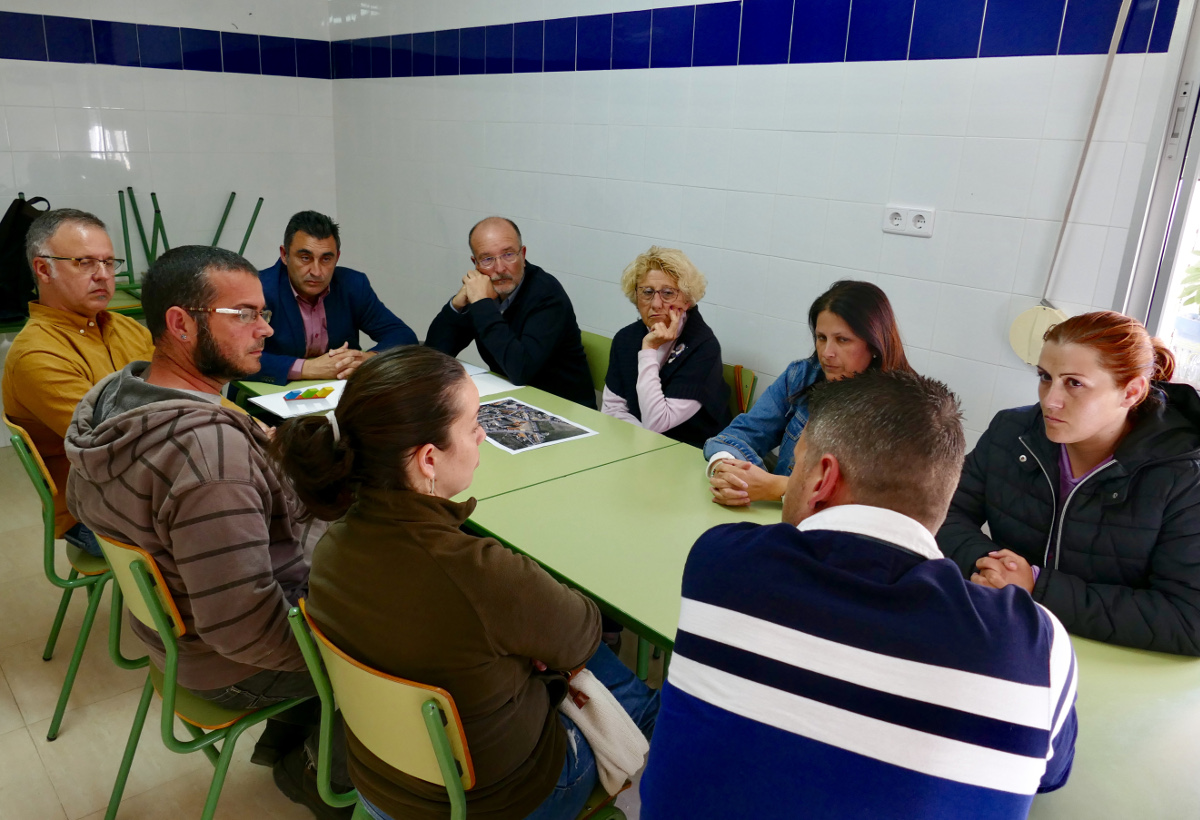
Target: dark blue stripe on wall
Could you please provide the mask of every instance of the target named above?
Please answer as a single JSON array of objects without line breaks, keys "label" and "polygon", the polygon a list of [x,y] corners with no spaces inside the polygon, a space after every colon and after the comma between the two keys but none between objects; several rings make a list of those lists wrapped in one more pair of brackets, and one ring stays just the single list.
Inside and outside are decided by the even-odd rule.
[{"label": "dark blue stripe on wall", "polygon": [[613,14],[580,16],[577,21],[577,48],[576,69],[580,71],[607,70],[611,68],[611,60],[613,40]]},{"label": "dark blue stripe on wall", "polygon": [[984,15],[985,0],[916,0],[908,58],[914,60],[969,58],[977,56]]},{"label": "dark blue stripe on wall", "polygon": [[391,36],[370,37],[369,45],[371,72],[372,78],[388,78],[392,76]]},{"label": "dark blue stripe on wall", "polygon": [[[743,0],[714,3],[327,42],[316,40],[0,11],[0,58],[335,79],[529,72],[884,60],[917,60],[1067,54],[1102,54],[1107,51],[1121,0],[985,0],[967,0]],[[1169,47],[1177,16],[1178,0],[1135,0],[1119,46],[1122,53],[1164,52]]]},{"label": "dark blue stripe on wall", "polygon": [[332,79],[331,53],[331,44],[327,42],[300,38],[296,38],[297,73],[299,77],[319,79]]},{"label": "dark blue stripe on wall", "polygon": [[96,63],[93,41],[91,21],[77,18],[50,16],[44,16],[45,37],[49,61],[76,63]]},{"label": "dark blue stripe on wall", "polygon": [[142,67],[179,70],[183,68],[180,28],[142,24],[137,24],[137,31]]},{"label": "dark blue stripe on wall", "polygon": [[543,72],[571,71],[575,70],[576,44],[576,17],[545,20],[543,55]]},{"label": "dark blue stripe on wall", "polygon": [[641,69],[648,68],[650,64],[652,11],[637,11],[612,14],[612,43],[611,68],[616,69]]},{"label": "dark blue stripe on wall", "polygon": [[358,38],[351,41],[351,77],[357,79],[371,78],[371,54],[369,38]]},{"label": "dark blue stripe on wall", "polygon": [[440,75],[454,75],[459,74],[459,29],[451,29],[436,32],[435,46],[436,51],[435,74]]},{"label": "dark blue stripe on wall", "polygon": [[392,77],[413,77],[413,38],[411,34],[403,34],[401,35],[393,35],[391,39],[392,65]]},{"label": "dark blue stripe on wall", "polygon": [[297,71],[296,44],[294,38],[260,35],[261,71],[263,75],[296,77]]},{"label": "dark blue stripe on wall", "polygon": [[222,54],[225,73],[261,74],[260,47],[258,35],[239,33],[222,32],[221,36],[222,44]]},{"label": "dark blue stripe on wall", "polygon": [[187,28],[181,28],[181,34],[184,69],[213,72],[223,72],[221,48],[220,32]]},{"label": "dark blue stripe on wall", "polygon": [[[121,23],[95,20],[92,24],[93,36],[97,62],[102,64],[132,67],[140,66],[140,58],[136,25],[131,23]],[[219,34],[215,32],[208,32],[216,38],[219,44]],[[4,45],[0,39],[0,49]],[[219,62],[219,48],[217,56]]]},{"label": "dark blue stripe on wall", "polygon": [[692,63],[695,66],[721,66],[736,65],[738,61],[738,52],[741,33],[741,2],[727,2],[723,3],[697,5]]},{"label": "dark blue stripe on wall", "polygon": [[913,0],[856,0],[853,6],[847,42],[847,61],[869,61],[902,60],[907,57],[914,5]]},{"label": "dark blue stripe on wall", "polygon": [[793,0],[743,0],[739,57],[739,64],[774,64],[787,62],[792,24]]},{"label": "dark blue stripe on wall", "polygon": [[43,20],[41,15],[10,12],[0,12],[0,58],[25,60],[44,61],[48,60]]},{"label": "dark blue stripe on wall", "polygon": [[544,25],[543,21],[534,21],[514,24],[514,52],[513,69],[514,73],[524,73],[541,72],[543,68],[543,51]]},{"label": "dark blue stripe on wall", "polygon": [[981,57],[1050,55],[1056,54],[1063,15],[1065,0],[989,0],[979,53]]},{"label": "dark blue stripe on wall", "polygon": [[484,27],[474,27],[460,29],[460,52],[459,65],[461,74],[481,74],[486,73],[486,33]]},{"label": "dark blue stripe on wall", "polygon": [[413,56],[413,76],[434,76],[436,65],[436,35],[432,32],[424,32],[422,33],[414,33],[412,38]]},{"label": "dark blue stripe on wall", "polygon": [[842,62],[845,58],[846,45],[851,6],[850,0],[813,0],[804,6],[804,14],[793,24],[790,63]]},{"label": "dark blue stripe on wall", "polygon": [[[651,37],[650,68],[662,68],[690,67],[692,63],[693,37],[695,20],[697,11],[695,6],[653,9],[651,23]],[[614,61],[614,68],[620,67]]]},{"label": "dark blue stripe on wall", "polygon": [[485,36],[485,72],[491,74],[513,72],[514,44],[514,27],[511,23],[504,25],[495,25],[486,27]]}]

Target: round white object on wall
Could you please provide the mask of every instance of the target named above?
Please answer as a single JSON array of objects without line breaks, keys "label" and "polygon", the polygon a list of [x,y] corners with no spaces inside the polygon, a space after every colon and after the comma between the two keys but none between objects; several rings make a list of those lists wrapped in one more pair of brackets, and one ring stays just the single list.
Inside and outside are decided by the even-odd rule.
[{"label": "round white object on wall", "polygon": [[1043,343],[1043,337],[1050,327],[1069,318],[1063,311],[1042,305],[1038,305],[1027,310],[1018,315],[1011,325],[1009,337],[1010,345],[1017,356],[1027,363],[1033,365],[1037,363]]}]

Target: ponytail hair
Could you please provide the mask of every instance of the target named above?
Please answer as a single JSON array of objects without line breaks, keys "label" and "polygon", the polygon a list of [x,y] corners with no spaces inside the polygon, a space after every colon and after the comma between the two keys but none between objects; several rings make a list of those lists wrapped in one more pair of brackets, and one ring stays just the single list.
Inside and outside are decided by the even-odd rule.
[{"label": "ponytail hair", "polygon": [[431,348],[415,345],[390,349],[365,361],[349,378],[334,415],[337,428],[323,415],[292,418],[280,424],[268,451],[307,508],[306,517],[332,521],[342,517],[351,506],[360,487],[407,489],[405,462],[412,452],[427,443],[442,449],[449,448],[450,428],[460,411],[456,390],[468,376],[457,360]]},{"label": "ponytail hair", "polygon": [[[1049,328],[1044,335],[1044,341],[1060,344],[1075,344],[1088,347],[1095,351],[1101,365],[1113,378],[1118,387],[1124,388],[1136,377],[1144,375],[1151,382],[1168,382],[1174,374],[1175,359],[1173,354],[1159,338],[1150,336],[1145,327],[1135,319],[1113,311],[1097,311],[1076,316]],[[1131,412],[1140,411],[1148,407],[1156,407],[1163,402],[1159,391],[1151,391],[1149,383]]]}]

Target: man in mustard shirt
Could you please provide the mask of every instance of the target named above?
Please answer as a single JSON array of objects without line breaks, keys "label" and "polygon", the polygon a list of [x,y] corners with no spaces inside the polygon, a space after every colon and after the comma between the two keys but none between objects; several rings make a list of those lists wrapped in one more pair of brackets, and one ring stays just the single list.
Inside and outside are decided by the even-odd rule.
[{"label": "man in mustard shirt", "polygon": [[26,237],[26,255],[35,276],[39,299],[29,304],[31,318],[12,343],[5,361],[2,384],[3,411],[9,420],[27,430],[55,482],[55,535],[97,556],[101,553],[92,533],[69,514],[65,494],[69,465],[64,453],[64,437],[79,399],[98,381],[135,360],[150,360],[154,346],[149,332],[135,320],[105,310],[115,291],[114,275],[125,261],[114,258],[113,246],[103,222],[91,213],[66,208],[48,211],[33,222]]}]

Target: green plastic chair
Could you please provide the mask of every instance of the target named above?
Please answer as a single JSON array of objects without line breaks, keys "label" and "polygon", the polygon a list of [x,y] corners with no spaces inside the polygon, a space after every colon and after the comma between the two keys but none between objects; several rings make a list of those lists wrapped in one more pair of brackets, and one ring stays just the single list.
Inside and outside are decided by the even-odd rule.
[{"label": "green plastic chair", "polygon": [[[165,648],[165,668],[161,670],[149,663],[147,677],[105,816],[109,820],[116,816],[149,707],[152,693],[157,692],[163,701],[160,731],[164,745],[171,751],[182,754],[203,751],[215,768],[202,815],[203,820],[212,820],[237,740],[245,730],[296,706],[308,698],[289,699],[258,710],[228,709],[202,699],[177,684],[178,654],[177,638],[185,634],[186,628],[158,567],[149,554],[137,547],[119,543],[97,535],[98,540],[117,581],[113,591],[114,620],[118,625],[123,600],[133,617],[157,631]],[[175,737],[174,718],[179,717],[192,739],[184,742]]]},{"label": "green plastic chair", "polygon": [[594,390],[603,391],[609,362],[612,339],[595,333],[581,330],[581,337],[592,379]]},{"label": "green plastic chair", "polygon": [[[289,612],[289,619],[321,699],[322,711],[317,783],[321,794],[328,804],[342,807],[358,800],[355,792],[337,795],[330,788],[328,752],[336,699],[345,723],[363,745],[384,763],[409,775],[446,788],[450,804],[450,820],[463,820],[468,812],[465,792],[475,786],[475,775],[461,719],[453,699],[446,690],[385,674],[357,661],[335,646],[312,620],[303,600]],[[576,820],[625,820],[625,814],[611,803],[613,799],[599,785]],[[370,820],[360,803],[353,814],[354,820]],[[428,738],[429,744],[418,741],[423,736]]]},{"label": "green plastic chair", "polygon": [[723,364],[723,376],[731,391],[730,410],[733,416],[747,412],[753,405],[753,399],[757,381],[757,377],[754,371],[739,365]]},{"label": "green plastic chair", "polygon": [[64,544],[71,569],[66,578],[59,577],[55,564],[55,525],[54,496],[58,489],[36,447],[25,429],[4,417],[4,423],[10,432],[12,445],[41,501],[43,522],[43,566],[46,577],[55,586],[63,590],[58,609],[42,656],[45,661],[50,661],[74,590],[84,589],[88,597],[88,603],[47,736],[48,742],[56,739],[105,586],[112,576],[105,559],[92,556],[69,543]]}]

